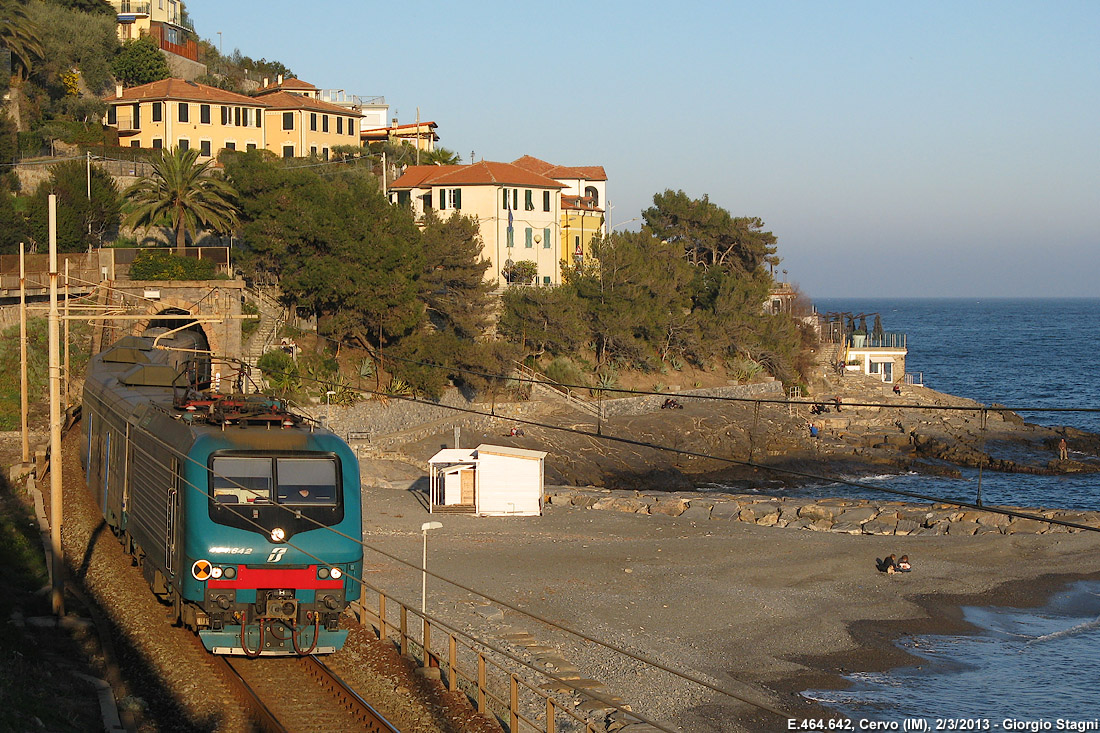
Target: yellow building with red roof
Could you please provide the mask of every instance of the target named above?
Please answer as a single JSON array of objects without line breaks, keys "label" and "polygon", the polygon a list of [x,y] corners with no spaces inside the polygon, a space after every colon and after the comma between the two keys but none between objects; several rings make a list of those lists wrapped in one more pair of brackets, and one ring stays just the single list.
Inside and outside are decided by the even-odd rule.
[{"label": "yellow building with red roof", "polygon": [[537,275],[532,283],[512,283],[549,286],[561,284],[561,192],[565,185],[556,180],[510,163],[483,161],[469,165],[437,166],[411,166],[388,187],[391,202],[410,206],[417,217],[422,218],[429,209],[443,217],[459,214],[473,217],[477,220],[483,247],[482,255],[491,262],[485,278],[501,286],[507,283],[509,266],[524,261],[535,263]]},{"label": "yellow building with red roof", "polygon": [[283,88],[266,88],[260,96],[250,97],[174,77],[127,89],[117,87],[115,95],[104,100],[108,106],[107,124],[118,129],[121,144],[144,148],[198,148],[201,160],[215,157],[222,150],[267,149],[283,157],[305,157],[311,155],[327,159],[336,145],[358,145],[358,112],[310,97],[307,88],[317,89],[302,81],[293,92]]}]

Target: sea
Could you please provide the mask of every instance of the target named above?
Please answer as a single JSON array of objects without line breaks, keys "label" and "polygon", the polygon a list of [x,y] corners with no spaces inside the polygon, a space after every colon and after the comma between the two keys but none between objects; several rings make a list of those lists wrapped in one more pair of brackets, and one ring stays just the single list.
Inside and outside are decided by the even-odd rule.
[{"label": "sea", "polygon": [[[848,716],[855,726],[878,724],[912,730],[1100,730],[1100,581],[1074,582],[1040,608],[974,607],[964,609],[965,618],[976,628],[972,634],[906,637],[897,643],[920,660],[912,666],[881,673],[853,673],[845,690],[808,690],[802,694]],[[1100,343],[1100,299],[957,299],[827,299],[815,301],[819,312],[868,313],[868,326],[880,314],[884,330],[907,334],[907,372],[920,374],[926,387],[990,404],[996,403],[1019,410],[1029,422],[1100,432],[1100,377],[1095,368],[1096,345]],[[980,478],[983,504],[1100,510],[1100,475],[1053,477],[986,473]],[[968,501],[975,500],[978,483],[977,471],[966,471],[960,480],[915,475],[852,477],[871,484]],[[841,485],[825,483],[807,490],[825,495],[874,495]]]}]

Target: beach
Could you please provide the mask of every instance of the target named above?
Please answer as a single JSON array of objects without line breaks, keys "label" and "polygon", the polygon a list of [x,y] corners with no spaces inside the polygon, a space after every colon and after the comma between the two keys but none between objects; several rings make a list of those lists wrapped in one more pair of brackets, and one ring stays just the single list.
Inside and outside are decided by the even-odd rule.
[{"label": "beach", "polygon": [[[798,716],[816,718],[828,713],[800,698],[801,690],[845,684],[839,675],[847,671],[883,669],[905,663],[907,656],[893,645],[899,635],[962,630],[961,605],[1037,606],[1071,579],[1100,577],[1100,551],[1093,532],[970,536],[868,536],[758,526],[736,521],[622,513],[552,505],[539,517],[493,518],[428,514],[418,491],[372,487],[369,474],[364,476],[365,543],[420,567],[421,523],[430,518],[444,523],[429,539],[429,570],[540,617],[654,659]],[[583,676],[596,679],[638,711],[686,731],[786,730],[786,721],[664,673],[653,672],[507,608],[499,615],[485,611],[500,606],[430,578],[427,612],[499,644],[501,635],[521,628],[577,666]],[[418,606],[420,574],[367,549],[365,577],[402,601]],[[911,556],[913,573],[889,575],[876,571],[875,559],[890,554]]]}]

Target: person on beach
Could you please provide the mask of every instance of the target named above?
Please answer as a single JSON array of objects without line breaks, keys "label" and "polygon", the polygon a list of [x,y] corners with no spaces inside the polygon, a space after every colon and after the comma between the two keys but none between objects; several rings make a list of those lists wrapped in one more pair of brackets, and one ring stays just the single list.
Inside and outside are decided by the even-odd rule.
[{"label": "person on beach", "polygon": [[1059,456],[1059,460],[1068,460],[1068,446],[1066,441],[1063,437],[1058,444]]},{"label": "person on beach", "polygon": [[834,404],[836,412],[839,413],[841,412],[841,403],[842,401],[840,396],[834,396]]},{"label": "person on beach", "polygon": [[889,574],[897,573],[897,561],[895,555],[892,554],[882,559],[876,559],[876,566],[879,571]]},{"label": "person on beach", "polygon": [[896,567],[897,572],[911,572],[911,565],[909,559],[907,555],[903,555],[897,562],[895,567]]},{"label": "person on beach", "polygon": [[899,396],[901,395],[901,391],[900,384],[896,382],[893,386],[893,390],[894,394]]},{"label": "person on beach", "polygon": [[815,424],[811,423],[809,425],[809,430],[811,438],[817,438],[819,434],[819,430]]}]

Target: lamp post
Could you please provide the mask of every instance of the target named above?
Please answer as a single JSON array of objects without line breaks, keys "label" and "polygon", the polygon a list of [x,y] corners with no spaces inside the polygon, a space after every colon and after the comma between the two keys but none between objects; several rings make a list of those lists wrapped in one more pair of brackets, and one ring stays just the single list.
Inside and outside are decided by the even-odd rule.
[{"label": "lamp post", "polygon": [[438,529],[443,526],[441,522],[433,521],[423,523],[421,527],[423,540],[422,561],[422,596],[421,613],[423,618],[426,612],[426,569],[427,547],[427,535],[429,530]]},{"label": "lamp post", "polygon": [[333,390],[329,390],[325,392],[326,402],[326,413],[325,417],[326,427],[328,427],[331,421],[330,398],[337,393]]},{"label": "lamp post", "polygon": [[611,227],[609,231],[613,231],[616,228],[630,223],[641,219],[641,217],[635,217],[630,219],[623,222],[618,223]]}]

